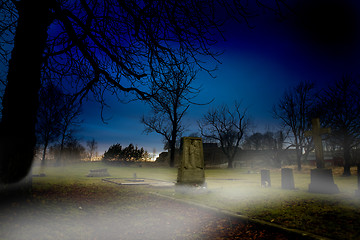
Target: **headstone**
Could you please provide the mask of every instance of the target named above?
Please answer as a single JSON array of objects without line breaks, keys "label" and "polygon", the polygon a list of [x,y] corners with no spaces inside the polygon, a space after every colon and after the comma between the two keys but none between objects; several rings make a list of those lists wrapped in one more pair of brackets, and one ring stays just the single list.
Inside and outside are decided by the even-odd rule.
[{"label": "headstone", "polygon": [[339,193],[339,191],[338,187],[334,182],[332,173],[332,169],[323,169],[319,168],[321,169],[311,169],[311,182],[309,186],[309,192],[316,193],[323,193],[328,194]]},{"label": "headstone", "polygon": [[266,188],[271,187],[270,171],[271,170],[261,170],[261,187],[265,187]]},{"label": "headstone", "polygon": [[290,168],[282,168],[281,171],[281,181],[282,189],[294,190],[295,188],[294,181],[293,170]]},{"label": "headstone", "polygon": [[316,161],[317,169],[311,169],[311,182],[309,185],[309,192],[318,193],[338,193],[339,191],[337,186],[334,182],[332,173],[332,169],[324,169],[325,165],[324,162],[324,158],[322,144],[322,140],[321,135],[325,133],[330,133],[330,128],[320,128],[320,122],[319,118],[312,119],[312,124],[313,130],[305,133],[306,136],[312,136],[314,141],[315,149]]},{"label": "headstone", "polygon": [[87,176],[88,177],[105,177],[110,176],[110,175],[107,170],[106,168],[102,169],[95,169],[89,170],[89,172]]},{"label": "headstone", "polygon": [[178,170],[177,182],[177,186],[181,185],[196,186],[205,186],[204,160],[202,139],[195,137],[183,137],[181,140],[181,161]]}]

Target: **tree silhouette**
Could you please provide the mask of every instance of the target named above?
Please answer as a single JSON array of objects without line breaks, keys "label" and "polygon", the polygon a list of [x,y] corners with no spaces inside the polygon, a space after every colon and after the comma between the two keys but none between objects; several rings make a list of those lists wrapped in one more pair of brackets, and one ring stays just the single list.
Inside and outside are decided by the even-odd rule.
[{"label": "tree silhouette", "polygon": [[208,139],[212,139],[220,143],[221,150],[224,153],[228,160],[228,168],[233,168],[233,161],[236,154],[239,148],[242,139],[249,125],[249,120],[246,113],[246,109],[244,110],[241,109],[241,104],[236,101],[232,109],[227,106],[228,105],[223,105],[208,111],[199,122],[199,126],[201,131],[202,136]]},{"label": "tree silhouette", "polygon": [[[16,34],[14,38],[14,47],[11,54],[11,60],[9,61],[8,68],[6,88],[2,100],[2,117],[0,125],[0,182],[7,183],[15,182],[26,176],[32,163],[36,141],[35,132],[35,127],[38,105],[38,94],[41,83],[41,71],[46,43],[50,12],[49,9],[51,1],[23,1],[17,2],[17,17]],[[15,147],[19,145],[24,146],[20,154]]]},{"label": "tree silhouette", "polygon": [[282,131],[273,132],[269,131],[268,131],[263,134],[258,132],[246,137],[243,145],[242,145],[244,149],[249,150],[267,150],[266,154],[266,158],[274,165],[272,166],[280,168],[283,160],[282,155],[285,150],[284,148],[283,150],[284,139],[285,141],[284,136]]},{"label": "tree silhouette", "polygon": [[248,149],[259,150],[266,150],[273,149],[277,148],[277,143],[276,134],[270,131],[268,131],[263,134],[258,132],[246,137],[245,138],[244,146],[247,146]]},{"label": "tree silhouette", "polygon": [[311,118],[314,114],[317,102],[315,94],[314,83],[309,81],[302,81],[296,86],[286,91],[281,99],[280,99],[278,104],[273,106],[273,114],[275,119],[279,119],[285,131],[289,133],[289,137],[288,138],[292,147],[295,147],[296,151],[296,158],[299,172],[301,169],[301,162],[304,151],[306,156],[312,148],[312,140],[305,136],[305,131],[311,129]]},{"label": "tree silhouette", "polygon": [[60,128],[60,150],[59,154],[56,159],[56,165],[59,166],[61,165],[63,152],[64,152],[64,148],[66,143],[73,139],[73,133],[75,132],[75,128],[79,127],[79,126],[82,122],[83,121],[78,119],[81,113],[81,104],[78,102],[74,102],[71,95],[64,95],[64,102],[62,106],[62,116]]},{"label": "tree silhouette", "polygon": [[152,112],[150,116],[143,116],[141,121],[145,126],[145,133],[155,132],[163,136],[170,150],[170,161],[169,163],[170,167],[174,167],[175,157],[175,153],[176,143],[179,137],[182,133],[184,129],[182,122],[184,116],[191,104],[191,100],[197,96],[200,90],[191,86],[194,81],[196,76],[196,73],[191,66],[179,63],[181,64],[174,64],[162,74],[157,77],[153,82],[156,86],[152,88],[157,90],[152,95],[152,99],[149,101],[152,108]]},{"label": "tree silhouette", "polygon": [[[210,51],[210,46],[216,43],[216,34],[221,36],[220,28],[226,17],[216,10],[220,7],[225,8],[229,15],[245,19],[249,15],[247,7],[239,0],[235,0],[230,3],[224,0],[204,1],[159,1],[79,0],[71,1],[49,0],[22,0],[16,1],[4,0],[4,5],[16,10],[3,13],[13,14],[6,26],[12,26],[12,20],[16,19],[16,26],[13,41],[14,45],[8,67],[7,81],[3,99],[2,119],[0,125],[0,181],[4,183],[16,182],[27,174],[32,162],[36,142],[35,133],[36,114],[38,107],[38,94],[41,84],[41,74],[77,88],[75,96],[82,99],[91,91],[101,97],[105,89],[114,92],[133,92],[143,99],[152,97],[148,92],[148,78],[160,69],[166,69],[174,59],[179,59],[180,53],[186,55],[187,61],[194,63],[200,68],[210,70],[202,62],[205,56],[216,57],[216,54]],[[25,147],[21,153],[17,153],[16,148],[19,144]],[[275,3],[283,2],[279,0]]]},{"label": "tree silhouette", "polygon": [[321,96],[322,106],[322,117],[327,126],[331,127],[331,140],[342,149],[344,160],[344,169],[343,176],[351,176],[350,168],[352,163],[351,160],[351,150],[355,147],[359,145],[360,141],[360,98],[359,94],[360,80],[349,75],[348,75],[343,77],[323,92]]},{"label": "tree silhouette", "polygon": [[97,148],[97,143],[94,138],[91,140],[86,142],[86,144],[89,150],[89,160],[92,161],[92,158]]},{"label": "tree silhouette", "polygon": [[56,159],[60,159],[60,155],[61,155],[62,163],[65,164],[65,162],[79,162],[83,159],[85,158],[85,147],[80,144],[78,140],[73,136],[68,136],[64,142],[63,146],[60,145],[62,144],[57,144],[50,147],[50,151],[49,151],[55,158]]},{"label": "tree silhouette", "polygon": [[73,137],[72,135],[74,131],[73,126],[78,127],[81,122],[78,118],[81,112],[81,106],[78,102],[74,102],[71,96],[65,95],[61,89],[53,84],[53,82],[47,81],[40,91],[40,104],[38,110],[37,123],[36,128],[37,144],[43,144],[43,155],[41,165],[44,166],[45,162],[46,152],[49,145],[50,144],[60,139],[60,146],[59,154],[56,155],[56,165],[60,166],[65,142]]},{"label": "tree silhouette", "polygon": [[41,164],[42,168],[45,165],[46,154],[49,144],[57,140],[61,133],[61,128],[63,115],[64,97],[61,90],[50,82],[41,89],[40,94],[40,103],[38,111],[38,119],[36,128],[37,138],[37,142],[43,145],[43,152]]},{"label": "tree silhouette", "polygon": [[136,147],[132,144],[124,148],[119,144],[117,143],[118,144],[111,145],[107,151],[105,151],[102,161],[107,162],[108,162],[129,163],[143,160],[144,158],[148,157],[148,153],[142,148],[139,149],[136,145]]}]

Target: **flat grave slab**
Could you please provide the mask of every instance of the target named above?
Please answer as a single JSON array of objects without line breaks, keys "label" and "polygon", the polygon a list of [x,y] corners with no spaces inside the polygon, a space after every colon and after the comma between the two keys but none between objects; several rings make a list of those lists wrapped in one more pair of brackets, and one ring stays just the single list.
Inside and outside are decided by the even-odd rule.
[{"label": "flat grave slab", "polygon": [[108,182],[120,185],[135,185],[133,186],[140,185],[147,185],[157,187],[171,187],[175,186],[175,183],[156,179],[142,178],[105,178],[101,180]]}]

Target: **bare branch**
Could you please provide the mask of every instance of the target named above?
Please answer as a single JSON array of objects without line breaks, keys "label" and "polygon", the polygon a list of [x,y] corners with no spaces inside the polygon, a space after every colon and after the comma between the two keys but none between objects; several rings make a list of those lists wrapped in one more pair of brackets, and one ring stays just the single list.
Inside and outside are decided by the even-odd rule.
[{"label": "bare branch", "polygon": [[238,150],[241,141],[245,133],[248,128],[248,118],[246,113],[246,109],[242,112],[240,103],[235,102],[232,109],[226,105],[222,105],[214,109],[209,110],[198,123],[201,131],[201,135],[206,138],[211,139],[218,141],[223,152],[228,158],[228,168],[232,168],[232,162]]}]

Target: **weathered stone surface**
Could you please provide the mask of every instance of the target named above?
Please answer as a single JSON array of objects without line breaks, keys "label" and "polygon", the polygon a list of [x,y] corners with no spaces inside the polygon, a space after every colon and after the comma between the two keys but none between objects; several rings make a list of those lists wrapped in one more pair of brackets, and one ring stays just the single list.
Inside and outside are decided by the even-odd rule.
[{"label": "weathered stone surface", "polygon": [[291,190],[295,189],[294,178],[293,174],[293,170],[290,168],[282,168],[281,171],[281,181],[282,189],[286,189]]},{"label": "weathered stone surface", "polygon": [[261,187],[265,187],[266,188],[271,187],[270,171],[271,170],[261,170]]},{"label": "weathered stone surface", "polygon": [[110,176],[110,175],[107,170],[106,168],[104,169],[94,169],[90,170],[88,175],[86,176],[89,177],[105,177]]},{"label": "weathered stone surface", "polygon": [[330,194],[339,193],[339,191],[338,187],[334,182],[332,173],[332,169],[311,169],[311,182],[309,185],[309,192],[315,193],[319,193]]},{"label": "weathered stone surface", "polygon": [[177,185],[194,185],[192,186],[200,185],[204,185],[205,181],[204,164],[203,147],[201,138],[191,137],[183,137],[181,140],[181,162],[178,170]]},{"label": "weathered stone surface", "polygon": [[312,121],[313,130],[305,132],[305,136],[312,136],[313,138],[314,143],[315,147],[316,162],[317,168],[323,168],[325,167],[323,149],[322,144],[322,140],[321,135],[327,133],[331,133],[331,129],[329,128],[321,128],[320,126],[320,122],[319,118],[313,118]]}]

